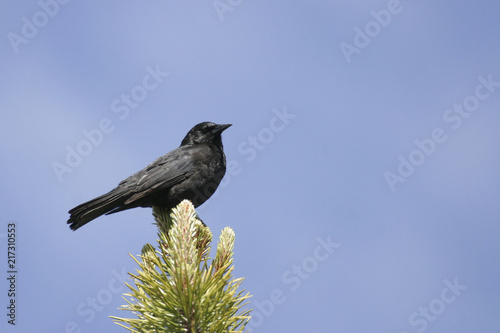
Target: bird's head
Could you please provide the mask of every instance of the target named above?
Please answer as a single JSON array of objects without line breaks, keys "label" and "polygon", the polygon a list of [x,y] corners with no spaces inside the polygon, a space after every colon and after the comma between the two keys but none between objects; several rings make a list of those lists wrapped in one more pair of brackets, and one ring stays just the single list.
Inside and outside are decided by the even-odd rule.
[{"label": "bird's head", "polygon": [[186,135],[182,141],[181,146],[186,145],[198,144],[205,143],[211,143],[222,147],[222,143],[221,134],[224,130],[231,126],[231,124],[223,124],[221,125],[210,122],[203,122],[194,126]]}]

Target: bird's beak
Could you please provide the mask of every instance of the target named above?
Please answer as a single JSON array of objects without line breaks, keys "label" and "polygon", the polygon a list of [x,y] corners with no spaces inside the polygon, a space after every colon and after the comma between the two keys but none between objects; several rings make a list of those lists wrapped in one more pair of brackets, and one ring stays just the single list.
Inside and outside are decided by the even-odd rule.
[{"label": "bird's beak", "polygon": [[216,133],[221,133],[229,127],[233,125],[231,124],[221,124],[223,125],[218,125],[213,131],[214,135]]}]

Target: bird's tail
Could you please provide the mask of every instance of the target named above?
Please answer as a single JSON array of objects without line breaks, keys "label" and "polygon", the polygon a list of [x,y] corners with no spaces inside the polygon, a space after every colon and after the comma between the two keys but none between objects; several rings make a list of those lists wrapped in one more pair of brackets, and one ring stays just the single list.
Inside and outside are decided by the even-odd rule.
[{"label": "bird's tail", "polygon": [[122,205],[127,198],[123,196],[123,191],[118,189],[114,189],[109,192],[74,208],[69,211],[70,217],[67,223],[70,224],[71,230],[76,230],[96,218]]}]

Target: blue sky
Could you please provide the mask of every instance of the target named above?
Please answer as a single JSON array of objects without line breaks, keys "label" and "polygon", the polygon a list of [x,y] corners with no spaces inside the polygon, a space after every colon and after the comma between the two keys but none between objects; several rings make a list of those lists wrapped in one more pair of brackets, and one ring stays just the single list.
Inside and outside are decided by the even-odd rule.
[{"label": "blue sky", "polygon": [[0,279],[1,332],[125,332],[107,317],[128,315],[121,311],[124,274],[137,268],[127,253],[138,254],[143,244],[156,242],[156,231],[150,209],[137,209],[99,218],[74,233],[67,226],[68,210],[115,187],[118,182],[177,146],[191,127],[204,120],[234,125],[222,134],[227,160],[232,166],[215,195],[197,210],[216,235],[227,225],[236,231],[235,275],[247,278],[242,286],[252,294],[252,332],[497,332],[500,323],[499,208],[500,77],[499,2],[414,1],[260,1],[224,0],[197,2],[151,1],[44,1],[4,4],[0,14],[1,93],[2,119],[0,126],[2,217],[0,221],[1,275],[7,277],[7,224],[16,223],[16,326],[7,324],[8,280]]}]

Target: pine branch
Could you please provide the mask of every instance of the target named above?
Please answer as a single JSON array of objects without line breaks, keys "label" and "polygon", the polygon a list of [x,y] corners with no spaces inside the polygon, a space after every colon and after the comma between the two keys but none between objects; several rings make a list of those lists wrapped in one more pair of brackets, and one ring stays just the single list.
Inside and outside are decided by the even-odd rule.
[{"label": "pine branch", "polygon": [[235,235],[233,230],[228,227],[222,230],[217,247],[215,259],[209,264],[210,244],[212,240],[212,233],[197,217],[193,205],[186,199],[171,211],[157,207],[152,208],[158,228],[158,250],[149,244],[145,245],[138,259],[132,256],[139,266],[136,274],[128,273],[134,278],[135,286],[127,285],[131,291],[124,298],[128,304],[119,309],[131,311],[138,317],[133,319],[112,317],[116,323],[132,332],[144,333],[163,332],[203,333],[208,332],[243,332],[250,318],[250,310],[241,311],[250,295],[238,290],[244,278],[233,278],[233,258]]}]

